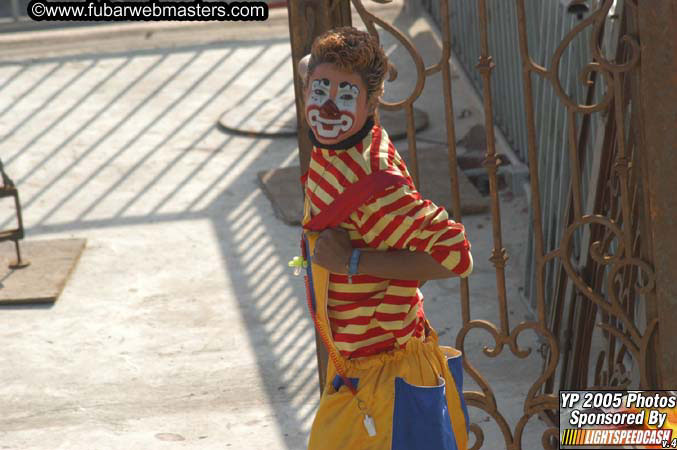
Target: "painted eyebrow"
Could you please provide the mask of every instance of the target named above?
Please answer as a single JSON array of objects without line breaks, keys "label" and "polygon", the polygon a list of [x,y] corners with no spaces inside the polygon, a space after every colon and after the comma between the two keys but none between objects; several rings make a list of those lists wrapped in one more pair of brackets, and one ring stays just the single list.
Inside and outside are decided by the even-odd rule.
[{"label": "painted eyebrow", "polygon": [[324,78],[320,80],[323,84],[329,86],[330,84],[330,80],[326,78]]},{"label": "painted eyebrow", "polygon": [[357,86],[345,81],[341,82],[339,84],[340,89],[341,88],[347,88],[345,87],[355,88],[359,90],[359,88],[357,88]]}]

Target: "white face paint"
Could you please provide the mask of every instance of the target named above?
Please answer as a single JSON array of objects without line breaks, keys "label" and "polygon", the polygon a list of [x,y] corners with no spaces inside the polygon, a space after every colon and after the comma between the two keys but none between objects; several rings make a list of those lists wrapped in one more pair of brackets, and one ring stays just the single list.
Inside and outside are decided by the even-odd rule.
[{"label": "white face paint", "polygon": [[363,127],[370,113],[367,101],[367,89],[359,73],[342,70],[330,62],[317,65],[310,76],[309,83],[306,88],[306,103],[305,114],[307,122],[316,138],[323,144],[328,145],[338,143],[353,135]]},{"label": "white face paint", "polygon": [[[354,121],[354,115],[356,111],[357,101],[359,94],[359,89],[357,86],[345,81],[341,81],[336,91],[336,97],[332,100],[330,94],[332,86],[330,80],[325,78],[313,80],[311,86],[311,90],[307,107],[307,116],[310,127],[314,129],[318,135],[324,138],[336,138],[341,132],[345,132],[351,129]],[[340,118],[331,118],[327,117],[322,113],[324,104],[331,99],[338,110]]]},{"label": "white face paint", "polygon": [[345,111],[349,111],[355,114],[357,103],[357,99],[359,95],[359,88],[355,85],[344,81],[339,83],[339,85],[336,97],[335,103],[340,110]]},{"label": "white face paint", "polygon": [[311,85],[310,100],[308,103],[313,105],[322,106],[330,97],[330,81],[327,79],[318,79],[313,81]]},{"label": "white face paint", "polygon": [[342,114],[340,119],[326,119],[321,117],[319,108],[308,111],[307,117],[309,122],[309,126],[314,129],[318,135],[324,138],[335,138],[342,132],[350,130],[353,124],[353,117],[347,114]]}]

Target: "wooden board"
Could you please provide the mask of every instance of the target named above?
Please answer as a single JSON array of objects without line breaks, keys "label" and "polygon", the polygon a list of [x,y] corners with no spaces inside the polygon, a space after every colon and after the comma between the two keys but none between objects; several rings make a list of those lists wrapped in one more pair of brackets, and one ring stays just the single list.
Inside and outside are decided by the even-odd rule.
[{"label": "wooden board", "polygon": [[300,166],[292,166],[263,171],[258,173],[258,178],[264,192],[271,202],[276,215],[279,218],[289,225],[300,225],[303,212],[303,200],[302,187],[300,181]]},{"label": "wooden board", "polygon": [[[445,207],[450,213],[452,209],[451,183],[449,173],[448,151],[446,147],[418,147],[417,152],[419,166],[420,182],[419,190],[424,198],[428,199],[440,206]],[[489,196],[483,196],[462,170],[458,170],[458,182],[461,205],[461,215],[481,214],[489,210]],[[405,148],[401,153],[406,162],[409,162],[408,153]]]},{"label": "wooden board", "polygon": [[[293,166],[258,172],[258,178],[263,190],[272,203],[276,216],[289,225],[300,225],[303,211],[303,201],[301,185],[299,179],[301,169],[297,166]],[[423,149],[419,153],[419,161],[421,165],[421,170],[424,175],[421,184],[421,192],[424,197],[451,211],[451,193],[447,165],[446,154],[440,149]],[[489,204],[489,198],[482,195],[463,172],[459,170],[458,175],[462,209],[462,214],[479,214],[488,210]]]},{"label": "wooden board", "polygon": [[10,261],[16,260],[14,242],[0,242],[0,305],[15,304],[54,303],[60,295],[85,246],[86,239],[53,239],[51,240],[26,240],[20,241],[22,259],[31,262],[28,267],[13,270],[8,267]]}]

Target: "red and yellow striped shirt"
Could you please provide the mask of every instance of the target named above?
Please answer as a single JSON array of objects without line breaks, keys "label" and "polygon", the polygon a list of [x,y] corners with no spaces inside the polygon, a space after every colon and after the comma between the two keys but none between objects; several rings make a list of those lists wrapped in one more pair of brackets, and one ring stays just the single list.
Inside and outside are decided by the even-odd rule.
[{"label": "red and yellow striped shirt", "polygon": [[[465,278],[472,272],[473,261],[462,224],[450,220],[446,211],[425,199],[416,191],[405,164],[382,128],[374,126],[361,142],[347,149],[333,150],[315,146],[312,151],[309,169],[305,178],[306,209],[304,223],[330,205],[345,188],[374,172],[389,169],[398,172],[408,180],[408,184],[388,188],[377,194],[353,212],[340,226],[348,231],[354,248],[376,251],[403,249],[426,252],[447,268]],[[347,276],[332,273],[329,280],[328,309],[333,340],[345,358],[356,358],[386,351],[405,344],[412,337],[421,337],[423,333],[423,301],[418,281],[387,279],[366,275],[354,275],[350,284]]]}]

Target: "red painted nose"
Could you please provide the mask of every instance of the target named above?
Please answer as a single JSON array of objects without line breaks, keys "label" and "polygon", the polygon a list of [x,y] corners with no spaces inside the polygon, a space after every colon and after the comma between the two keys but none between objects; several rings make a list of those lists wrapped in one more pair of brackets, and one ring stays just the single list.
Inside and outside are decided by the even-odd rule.
[{"label": "red painted nose", "polygon": [[332,120],[340,119],[341,114],[339,110],[333,101],[329,99],[320,107],[320,112],[322,116]]}]

